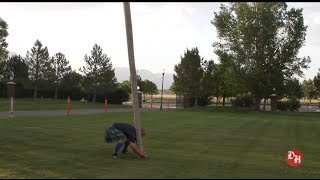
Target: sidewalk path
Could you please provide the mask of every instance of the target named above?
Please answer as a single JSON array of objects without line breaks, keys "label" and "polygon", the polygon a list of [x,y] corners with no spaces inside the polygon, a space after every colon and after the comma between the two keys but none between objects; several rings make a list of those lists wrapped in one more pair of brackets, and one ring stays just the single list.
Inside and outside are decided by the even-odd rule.
[{"label": "sidewalk path", "polygon": [[[65,110],[40,110],[38,111],[14,111],[14,117],[23,117],[30,116],[28,117],[35,116],[54,116],[67,115],[67,111]],[[81,109],[77,110],[71,110],[70,112],[71,116],[73,114],[87,114],[104,113],[104,109]],[[132,112],[132,108],[110,108],[109,107],[108,112]],[[10,113],[8,112],[0,112],[0,118],[5,118],[10,116]],[[142,108],[140,110],[142,111],[151,110],[147,108]],[[156,110],[158,109],[154,109],[152,110]]]}]

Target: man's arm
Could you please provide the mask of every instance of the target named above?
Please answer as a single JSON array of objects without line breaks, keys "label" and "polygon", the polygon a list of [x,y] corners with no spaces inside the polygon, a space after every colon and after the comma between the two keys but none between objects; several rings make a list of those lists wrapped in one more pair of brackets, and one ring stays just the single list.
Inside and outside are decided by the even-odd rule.
[{"label": "man's arm", "polygon": [[146,158],[146,156],[145,152],[141,151],[136,144],[129,141],[129,145],[133,152],[134,152],[140,156],[142,158]]}]

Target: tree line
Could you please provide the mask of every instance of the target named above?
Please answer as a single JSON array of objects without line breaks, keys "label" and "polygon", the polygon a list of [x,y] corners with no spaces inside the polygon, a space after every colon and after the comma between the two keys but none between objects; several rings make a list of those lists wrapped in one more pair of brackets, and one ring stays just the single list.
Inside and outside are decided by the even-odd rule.
[{"label": "tree line", "polygon": [[[84,59],[85,65],[78,69],[83,74],[81,74],[71,68],[67,59],[62,52],[58,52],[52,56],[49,56],[48,47],[43,45],[41,41],[37,39],[30,51],[27,51],[25,58],[18,55],[8,56],[6,37],[8,36],[8,24],[0,17],[0,97],[7,97],[7,88],[6,83],[12,81],[16,83],[15,88],[15,97],[22,98],[31,97],[34,99],[41,97],[59,99],[65,99],[69,96],[74,99],[79,99],[84,98],[89,100],[103,102],[107,98],[109,103],[121,104],[129,99],[130,91],[130,81],[125,81],[118,84],[110,57],[103,53],[101,46],[94,44],[90,54],[85,54]],[[143,80],[139,75],[138,83],[143,94],[157,94],[158,92],[156,85],[147,79]]]},{"label": "tree line", "polygon": [[214,12],[214,16],[211,23],[216,29],[219,41],[213,43],[213,51],[218,57],[219,62],[211,60],[205,60],[199,55],[199,51],[197,47],[186,50],[181,58],[181,62],[174,66],[175,73],[174,78],[174,82],[170,88],[174,92],[178,94],[191,94],[194,98],[194,105],[207,105],[213,96],[223,98],[223,105],[226,97],[238,97],[249,96],[252,100],[252,108],[259,111],[262,99],[264,99],[264,106],[271,94],[276,94],[277,99],[287,98],[294,101],[302,97],[315,98],[320,98],[320,70],[313,80],[305,80],[302,85],[294,76],[303,77],[302,69],[307,69],[311,60],[310,57],[297,57],[299,50],[304,46],[307,27],[304,22],[301,8],[294,8],[288,9],[285,2],[232,2],[227,4],[221,4],[219,12]]}]

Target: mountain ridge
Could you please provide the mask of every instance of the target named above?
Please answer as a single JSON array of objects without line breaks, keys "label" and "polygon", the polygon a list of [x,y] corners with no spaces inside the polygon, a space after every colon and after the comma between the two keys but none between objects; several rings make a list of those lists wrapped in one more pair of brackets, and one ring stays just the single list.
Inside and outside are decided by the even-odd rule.
[{"label": "mountain ridge", "polygon": [[[149,80],[156,84],[159,90],[161,89],[162,81],[162,73],[154,73],[146,69],[138,69],[137,72],[137,74],[141,76],[142,80],[148,79]],[[117,81],[121,83],[121,82],[125,80],[129,80],[130,72],[129,68],[125,67],[115,67],[115,75],[117,79]],[[164,76],[163,89],[169,89],[173,82],[173,73],[165,73]]]}]

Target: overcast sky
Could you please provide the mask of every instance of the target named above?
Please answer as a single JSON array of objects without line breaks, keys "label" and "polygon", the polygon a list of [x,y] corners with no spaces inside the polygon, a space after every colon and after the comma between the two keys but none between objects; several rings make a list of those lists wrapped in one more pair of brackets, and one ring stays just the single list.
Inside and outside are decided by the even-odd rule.
[{"label": "overcast sky", "polygon": [[[104,53],[111,57],[112,67],[129,67],[127,52],[126,38],[123,3],[119,2],[110,3],[106,2],[86,3],[73,2],[69,3],[6,3],[0,2],[0,17],[6,21],[8,25],[8,35],[7,39],[9,51],[25,56],[27,51],[31,49],[38,38],[43,45],[47,46],[51,57],[58,52],[62,52],[70,62],[72,69],[77,70],[85,64],[84,59],[84,54],[89,54],[95,43],[101,46]],[[172,3],[137,2],[130,3],[133,28],[133,34],[136,65],[136,69],[146,69],[159,74],[164,68],[166,72],[174,73],[174,66],[180,62],[180,57],[187,48],[198,47],[201,56],[205,59],[211,59],[218,63],[217,57],[213,52],[212,43],[217,40],[216,35],[215,27],[210,23],[213,18],[213,12],[218,12],[220,4],[216,2],[194,3]],[[305,71],[305,78],[313,78],[317,73],[320,66],[320,41],[319,37],[320,27],[320,3],[300,3],[288,3],[289,7],[302,8],[305,22],[308,26],[306,40],[306,44],[301,50],[299,57],[310,56],[311,58],[310,68]]]}]

